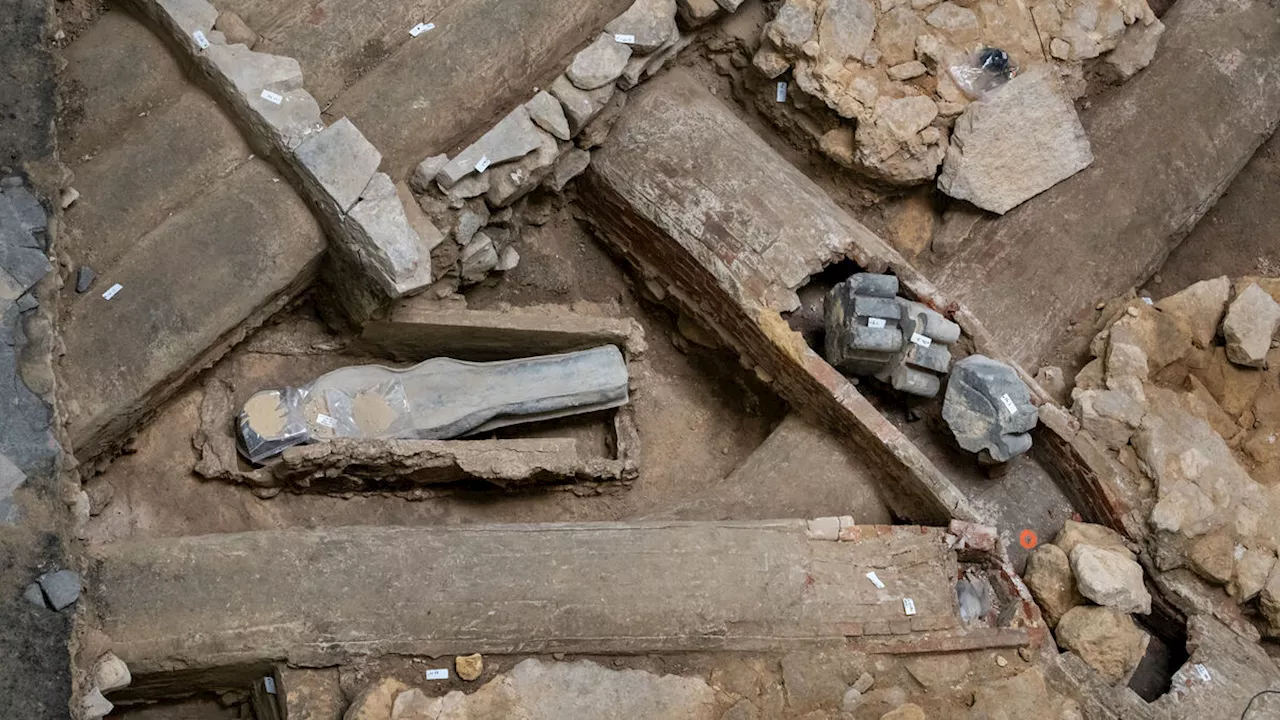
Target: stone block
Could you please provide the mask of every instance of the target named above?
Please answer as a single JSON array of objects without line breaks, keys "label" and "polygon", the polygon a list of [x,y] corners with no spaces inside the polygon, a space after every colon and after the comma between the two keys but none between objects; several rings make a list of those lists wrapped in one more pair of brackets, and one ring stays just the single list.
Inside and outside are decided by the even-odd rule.
[{"label": "stone block", "polygon": [[59,611],[78,601],[82,588],[80,578],[74,571],[64,569],[44,574],[39,577],[37,581],[49,605],[55,610]]},{"label": "stone block", "polygon": [[635,55],[646,55],[655,51],[666,45],[678,32],[675,22],[675,16],[677,11],[676,0],[636,0],[629,9],[607,24],[604,29],[607,34],[620,34],[634,36],[634,42],[628,44]]},{"label": "stone block", "polygon": [[590,163],[591,155],[589,151],[574,147],[562,152],[554,164],[551,173],[544,179],[544,184],[547,188],[556,192],[562,191],[565,185],[584,171]]},{"label": "stone block", "polygon": [[1217,278],[1198,282],[1175,294],[1158,301],[1155,306],[1159,310],[1169,314],[1186,327],[1195,345],[1200,348],[1207,348],[1211,346],[1225,311],[1231,292],[1231,282],[1225,275]]},{"label": "stone block", "polygon": [[368,186],[382,159],[381,153],[365,138],[350,120],[344,117],[335,122],[297,147],[295,154],[303,174],[304,181],[313,191],[317,188],[333,201],[340,213],[344,214],[350,211]]},{"label": "stone block", "polygon": [[1068,611],[1059,622],[1055,634],[1059,645],[1073,652],[1095,669],[1108,684],[1119,685],[1127,681],[1143,657],[1150,637],[1137,627],[1128,615],[1114,608],[1082,605]]},{"label": "stone block", "polygon": [[492,166],[522,157],[539,148],[541,138],[527,108],[522,104],[512,111],[475,142],[462,151],[438,172],[436,178],[443,188],[449,188],[473,172],[483,172],[477,168],[483,159]]},{"label": "stone block", "polygon": [[537,129],[540,140],[539,148],[534,152],[518,160],[494,167],[487,171],[490,176],[490,187],[486,195],[489,205],[495,208],[507,207],[533,190],[550,174],[559,155],[558,141],[550,134]]},{"label": "stone block", "polygon": [[557,99],[543,89],[524,105],[534,123],[560,140],[568,140],[572,137],[563,107]]},{"label": "stone block", "polygon": [[985,99],[971,104],[955,123],[952,142],[947,152],[938,181],[938,188],[950,196],[969,201],[981,208],[1002,214],[1088,166],[1093,160],[1088,138],[1072,104],[1049,74],[1042,70],[1031,70],[1015,78]]},{"label": "stone block", "polygon": [[1267,354],[1280,323],[1280,304],[1253,282],[1239,294],[1229,307],[1222,324],[1222,332],[1226,342],[1226,351],[1228,359],[1235,364],[1247,367],[1265,367]]},{"label": "stone block", "polygon": [[411,224],[395,185],[385,173],[376,173],[345,220],[344,225],[354,246],[350,250],[359,260],[365,270],[389,297],[397,298],[424,288],[432,282],[430,251]]},{"label": "stone block", "polygon": [[1052,544],[1044,544],[1037,547],[1028,558],[1023,577],[1025,582],[1043,613],[1046,623],[1051,629],[1056,627],[1061,618],[1074,607],[1085,604],[1085,598],[1079,593],[1068,557],[1062,549]]},{"label": "stone block", "polygon": [[561,102],[572,133],[576,134],[609,102],[615,90],[615,85],[609,84],[592,91],[584,91],[578,88],[565,76],[561,75],[555,79],[549,89],[550,93]]},{"label": "stone block", "polygon": [[594,90],[613,83],[622,73],[632,53],[631,46],[616,41],[612,34],[603,33],[586,48],[579,52],[565,71],[565,75],[575,87],[585,91]]},{"label": "stone block", "polygon": [[1012,367],[981,355],[971,355],[956,363],[953,367],[943,406],[943,417],[961,447],[971,452],[987,451],[996,461],[1005,462],[1031,448],[1031,438],[1029,433],[1038,423],[1038,412],[1031,402],[1030,392]]},{"label": "stone block", "polygon": [[1151,597],[1144,585],[1142,566],[1125,554],[1084,544],[1077,544],[1069,554],[1073,572],[1080,592],[1084,597],[1100,605],[1114,608],[1123,612],[1147,614],[1151,612]]},{"label": "stone block", "polygon": [[723,10],[715,0],[676,0],[678,16],[690,27],[695,28],[703,25],[720,14]]}]

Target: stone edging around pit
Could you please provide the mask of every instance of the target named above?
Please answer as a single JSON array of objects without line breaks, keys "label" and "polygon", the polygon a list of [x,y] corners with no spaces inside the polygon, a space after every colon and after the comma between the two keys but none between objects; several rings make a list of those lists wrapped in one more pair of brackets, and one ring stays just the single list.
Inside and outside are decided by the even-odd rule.
[{"label": "stone edging around pit", "polygon": [[438,231],[421,217],[407,192],[377,169],[383,156],[345,117],[326,127],[316,100],[304,89],[300,64],[291,58],[252,51],[242,44],[227,44],[224,34],[214,28],[219,11],[206,0],[134,0],[134,4],[207,82],[206,86],[232,115],[256,151],[274,160],[323,223],[338,261],[363,281],[352,283],[350,273],[343,280],[354,288],[338,288],[343,308],[356,319],[391,300],[423,290],[432,283],[430,251],[442,239]]}]

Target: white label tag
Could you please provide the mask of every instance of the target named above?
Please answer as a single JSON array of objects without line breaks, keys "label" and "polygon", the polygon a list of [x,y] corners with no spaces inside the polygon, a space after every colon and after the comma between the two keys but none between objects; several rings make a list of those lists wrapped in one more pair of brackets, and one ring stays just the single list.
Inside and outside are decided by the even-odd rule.
[{"label": "white label tag", "polygon": [[912,598],[903,598],[903,605],[905,614],[909,616],[916,614],[916,607]]},{"label": "white label tag", "polygon": [[630,34],[615,34],[614,36],[615,42],[623,44],[634,44],[636,41],[635,36]]},{"label": "white label tag", "polygon": [[1154,301],[1149,297],[1143,296],[1141,299],[1145,304],[1152,305],[1154,304]]},{"label": "white label tag", "polygon": [[425,676],[427,680],[447,680],[449,677],[449,670],[445,667],[440,669],[427,669],[425,672]]},{"label": "white label tag", "polygon": [[263,677],[264,683],[264,687],[267,693],[272,695],[276,695],[276,688],[274,678],[269,676]]},{"label": "white label tag", "polygon": [[107,300],[111,299],[122,290],[122,285],[118,283],[114,284],[102,294],[103,299]]},{"label": "white label tag", "polygon": [[211,45],[203,32],[199,30],[193,32],[193,37],[197,45],[201,49],[206,49]]},{"label": "white label tag", "polygon": [[491,165],[491,161],[486,156],[482,156],[475,164],[475,171],[482,173]]},{"label": "white label tag", "polygon": [[1007,393],[1000,396],[1000,401],[1011,414],[1016,414],[1017,408],[1015,404]]},{"label": "white label tag", "polygon": [[435,28],[435,23],[420,23],[411,28],[409,32],[412,37],[416,37]]},{"label": "white label tag", "polygon": [[876,573],[874,571],[866,573],[866,577],[878,588],[883,589],[887,586],[879,579]]},{"label": "white label tag", "polygon": [[277,93],[264,89],[261,93],[261,97],[269,102],[278,105],[282,104],[283,96]]},{"label": "white label tag", "polygon": [[868,327],[873,328],[886,328],[886,320],[883,318],[878,318],[872,317],[868,319]]},{"label": "white label tag", "polygon": [[780,103],[785,102],[787,98],[787,84],[784,80],[777,83],[775,100]]},{"label": "white label tag", "polygon": [[932,339],[918,333],[913,333],[910,338],[910,342],[924,348],[930,347],[932,343]]},{"label": "white label tag", "polygon": [[1206,682],[1210,682],[1211,676],[1206,667],[1202,664],[1197,663],[1192,666],[1202,681]]},{"label": "white label tag", "polygon": [[336,421],[330,416],[323,414],[319,414],[316,418],[317,425],[318,424],[332,429],[336,427]]}]

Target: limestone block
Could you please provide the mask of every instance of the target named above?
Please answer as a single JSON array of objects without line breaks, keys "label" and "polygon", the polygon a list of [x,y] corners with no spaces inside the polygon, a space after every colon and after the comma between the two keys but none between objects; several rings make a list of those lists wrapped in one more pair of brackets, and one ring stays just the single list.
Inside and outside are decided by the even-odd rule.
[{"label": "limestone block", "polygon": [[430,256],[426,244],[411,224],[395,185],[385,173],[376,173],[344,222],[355,245],[354,252],[377,283],[392,298],[400,297],[424,288],[432,282]]},{"label": "limestone block", "polygon": [[1222,330],[1226,343],[1227,358],[1235,364],[1250,367],[1265,367],[1267,354],[1280,323],[1280,304],[1253,282],[1230,304],[1222,324]]},{"label": "limestone block", "polygon": [[594,90],[612,83],[621,75],[632,52],[631,46],[616,41],[614,35],[604,32],[586,48],[579,52],[566,70],[565,75],[576,88],[586,91]]},{"label": "limestone block", "polygon": [[543,89],[524,105],[534,123],[560,140],[569,140],[571,136],[567,119],[562,106],[551,94]]},{"label": "limestone block", "polygon": [[296,148],[295,155],[303,172],[303,179],[311,191],[319,190],[332,199],[340,213],[347,213],[364,192],[382,159],[381,153],[365,138],[350,120],[343,117]]},{"label": "limestone block", "polygon": [[1042,611],[1048,626],[1054,628],[1066,612],[1086,602],[1078,590],[1068,557],[1062,549],[1052,544],[1044,544],[1037,547],[1028,558],[1023,578]]},{"label": "limestone block", "polygon": [[1102,676],[1105,681],[1113,685],[1120,685],[1127,681],[1142,659],[1150,637],[1138,628],[1127,614],[1113,608],[1082,605],[1069,610],[1059,622],[1055,634],[1060,646],[1075,653]]},{"label": "limestone block", "polygon": [[615,90],[615,85],[609,84],[592,91],[584,91],[576,87],[565,75],[560,75],[549,88],[550,93],[561,102],[572,133],[576,134],[609,102]]},{"label": "limestone block", "polygon": [[[541,143],[541,138],[527,108],[521,104],[475,142],[462,151],[438,172],[436,178],[442,187],[449,188],[473,172],[483,172],[484,165],[495,165],[522,157],[538,148]],[[482,165],[482,159],[487,161]]]},{"label": "limestone block", "polygon": [[634,42],[629,44],[633,53],[639,55],[646,55],[659,49],[674,37],[678,30],[675,24],[676,6],[675,0],[636,0],[629,9],[607,24],[604,29],[607,34],[618,34],[634,36]]},{"label": "limestone block", "polygon": [[1151,611],[1151,597],[1144,585],[1142,566],[1125,554],[1084,544],[1078,544],[1072,550],[1069,556],[1079,591],[1086,598],[1100,605],[1115,608],[1124,612],[1147,614]]}]

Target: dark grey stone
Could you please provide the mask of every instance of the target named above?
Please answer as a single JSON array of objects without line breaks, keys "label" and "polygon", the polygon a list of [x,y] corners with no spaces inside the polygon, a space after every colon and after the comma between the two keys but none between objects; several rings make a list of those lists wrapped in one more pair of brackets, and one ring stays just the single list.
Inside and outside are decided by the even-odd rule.
[{"label": "dark grey stone", "polygon": [[909,343],[904,358],[904,363],[939,374],[946,373],[950,364],[951,354],[946,346],[939,344],[933,344],[927,347]]},{"label": "dark grey stone", "polygon": [[0,196],[8,209],[17,220],[20,226],[26,231],[41,238],[47,232],[47,216],[43,207],[35,196],[23,187],[6,189]]},{"label": "dark grey stone", "polygon": [[48,609],[45,599],[44,594],[39,584],[35,583],[30,583],[23,592],[23,598],[35,605],[41,608]]},{"label": "dark grey stone", "polygon": [[50,606],[55,610],[59,611],[69,606],[78,600],[82,588],[80,578],[76,572],[64,569],[42,575],[38,578],[38,582]]},{"label": "dark grey stone", "polygon": [[1029,432],[1038,423],[1038,411],[1031,401],[1029,390],[1012,367],[981,355],[972,355],[954,364],[944,401],[943,417],[962,448],[972,452],[988,451],[995,461],[1004,462],[1030,449],[1032,442]]},{"label": "dark grey stone", "polygon": [[892,353],[900,349],[903,343],[902,333],[895,327],[875,328],[863,326],[848,327],[849,342],[852,349],[861,350]]},{"label": "dark grey stone", "polygon": [[38,300],[29,292],[19,297],[15,302],[19,312],[23,313],[36,308],[39,306]]},{"label": "dark grey stone", "polygon": [[39,397],[33,393],[19,377],[18,356],[27,340],[20,323],[18,304],[10,303],[0,314],[0,378],[8,378],[0,386],[0,451],[27,475],[45,475],[52,471],[54,458],[60,449],[50,430],[51,411]]},{"label": "dark grey stone", "polygon": [[854,311],[859,318],[866,317],[872,317],[893,320],[892,324],[896,326],[901,316],[902,308],[896,298],[886,298],[870,296],[854,296]]},{"label": "dark grey stone", "polygon": [[888,298],[893,298],[898,294],[899,282],[897,276],[868,273],[859,273],[853,275],[841,284],[845,286],[849,295],[861,295]]},{"label": "dark grey stone", "polygon": [[76,287],[75,289],[77,293],[86,293],[98,275],[88,266],[81,266],[77,272]]}]

